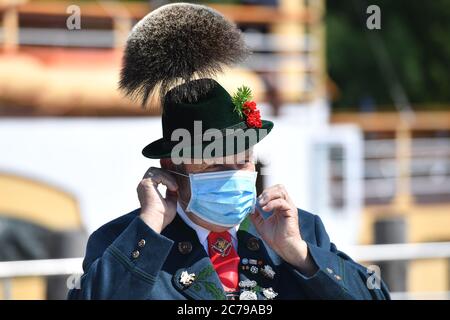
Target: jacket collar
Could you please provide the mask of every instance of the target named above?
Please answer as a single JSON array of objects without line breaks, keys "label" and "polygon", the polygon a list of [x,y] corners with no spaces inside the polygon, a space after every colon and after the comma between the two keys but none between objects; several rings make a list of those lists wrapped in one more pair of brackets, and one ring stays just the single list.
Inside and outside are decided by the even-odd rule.
[{"label": "jacket collar", "polygon": [[[161,233],[174,241],[174,245],[163,267],[163,269],[172,275],[172,284],[177,290],[190,298],[197,300],[216,300],[227,299],[219,278],[215,271],[208,255],[199,241],[196,232],[190,227],[177,215],[169,226]],[[239,280],[255,280],[258,286],[257,291],[258,299],[264,299],[262,292],[262,288],[276,288],[277,280],[277,275],[272,279],[265,277],[260,270],[266,266],[270,266],[273,270],[277,269],[277,259],[274,260],[267,250],[265,245],[259,237],[251,224],[249,220],[241,224],[241,227],[237,233],[238,241],[238,253],[241,259],[239,266]],[[195,280],[189,285],[183,285],[180,280],[183,272],[195,275]],[[258,272],[254,274],[251,270],[251,266],[258,267]]]}]

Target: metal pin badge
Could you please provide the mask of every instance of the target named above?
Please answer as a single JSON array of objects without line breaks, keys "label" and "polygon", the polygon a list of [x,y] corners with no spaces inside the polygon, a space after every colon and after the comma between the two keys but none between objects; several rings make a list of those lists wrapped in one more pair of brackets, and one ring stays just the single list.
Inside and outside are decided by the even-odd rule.
[{"label": "metal pin badge", "polygon": [[255,292],[246,290],[242,291],[239,297],[240,300],[257,300],[257,296]]},{"label": "metal pin badge", "polygon": [[188,287],[189,286],[194,282],[195,278],[195,274],[193,273],[188,273],[187,271],[183,271],[180,276],[180,282],[184,287]]},{"label": "metal pin badge", "polygon": [[278,294],[279,293],[276,293],[271,287],[269,288],[264,288],[262,291],[263,295],[267,298],[265,299],[271,300],[275,298]]},{"label": "metal pin badge", "polygon": [[215,244],[212,245],[212,249],[216,252],[220,254],[222,257],[226,257],[231,252],[232,244],[226,240],[222,238],[218,238],[215,243]]},{"label": "metal pin badge", "polygon": [[242,288],[252,288],[256,287],[257,283],[256,281],[247,279],[245,280],[243,280],[239,282],[239,287]]},{"label": "metal pin badge", "polygon": [[192,243],[188,241],[178,242],[178,251],[182,254],[189,254],[192,250]]},{"label": "metal pin badge", "polygon": [[259,242],[257,238],[253,237],[247,241],[247,248],[252,251],[256,251],[259,250]]},{"label": "metal pin badge", "polygon": [[273,279],[276,273],[275,272],[270,265],[265,265],[260,271],[262,275],[270,279]]},{"label": "metal pin badge", "polygon": [[250,271],[251,273],[256,274],[257,274],[259,270],[258,267],[254,266],[251,266]]}]

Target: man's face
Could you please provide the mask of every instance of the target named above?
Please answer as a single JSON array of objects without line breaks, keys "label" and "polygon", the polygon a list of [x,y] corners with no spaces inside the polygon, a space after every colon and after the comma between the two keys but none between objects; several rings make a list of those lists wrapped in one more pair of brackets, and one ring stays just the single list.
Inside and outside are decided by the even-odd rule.
[{"label": "man's face", "polygon": [[[241,154],[228,156],[224,158],[219,158],[206,160],[199,164],[188,164],[174,165],[168,158],[161,162],[161,166],[165,169],[171,170],[188,175],[191,173],[199,173],[220,171],[235,170],[255,171],[255,164],[253,160],[253,156],[251,151],[246,152]],[[186,211],[187,206],[190,200],[191,195],[189,178],[178,175],[174,175],[178,184],[178,201],[189,217],[194,223],[214,232],[222,232],[228,230],[229,228],[215,225],[205,221],[190,212]]]}]

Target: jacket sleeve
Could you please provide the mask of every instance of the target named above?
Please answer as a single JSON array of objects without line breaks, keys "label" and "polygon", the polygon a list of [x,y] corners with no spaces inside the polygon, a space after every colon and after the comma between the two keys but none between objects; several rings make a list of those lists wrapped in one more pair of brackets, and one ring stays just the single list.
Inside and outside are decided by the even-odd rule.
[{"label": "jacket sleeve", "polygon": [[309,277],[305,276],[291,265],[286,263],[288,269],[297,281],[298,285],[302,287],[302,291],[307,293],[308,297],[312,299],[340,299],[377,300],[390,299],[389,291],[378,275],[357,263],[344,253],[338,250],[334,244],[330,242],[330,239],[321,220],[318,216],[314,216],[316,241],[313,243],[307,241],[309,253],[317,267],[317,272],[313,275]]},{"label": "jacket sleeve", "polygon": [[141,299],[147,295],[153,287],[155,280],[173,245],[173,241],[155,232],[142,221],[140,217],[135,217],[127,227],[109,245],[105,245],[107,238],[105,233],[100,229],[93,233],[88,240],[86,255],[83,264],[84,273],[81,278],[78,288],[69,291],[68,299]]}]

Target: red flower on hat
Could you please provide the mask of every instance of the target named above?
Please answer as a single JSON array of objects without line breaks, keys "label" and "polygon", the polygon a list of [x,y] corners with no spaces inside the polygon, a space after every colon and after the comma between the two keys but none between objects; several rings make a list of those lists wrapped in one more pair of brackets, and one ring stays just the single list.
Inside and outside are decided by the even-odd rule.
[{"label": "red flower on hat", "polygon": [[248,115],[246,120],[247,126],[251,127],[260,128],[262,127],[262,123],[259,112],[260,111],[251,113]]},{"label": "red flower on hat", "polygon": [[256,103],[253,101],[249,101],[244,103],[243,112],[246,116],[246,120],[247,126],[252,127],[260,128],[262,127],[262,123],[261,119],[260,112],[256,107]]},{"label": "red flower on hat", "polygon": [[260,112],[256,106],[255,102],[250,100],[252,95],[250,90],[247,86],[243,86],[238,89],[238,91],[233,98],[233,102],[235,106],[235,111],[242,117],[240,118],[245,118],[246,123],[248,127],[255,128],[262,128],[262,123],[261,119]]},{"label": "red flower on hat", "polygon": [[257,104],[253,101],[248,101],[243,104],[243,110],[242,110],[245,116],[247,116],[252,113],[256,110],[257,110],[256,105]]},{"label": "red flower on hat", "polygon": [[255,111],[256,109],[256,103],[253,101],[246,101],[243,106],[245,106],[243,107],[252,110],[250,111]]}]

